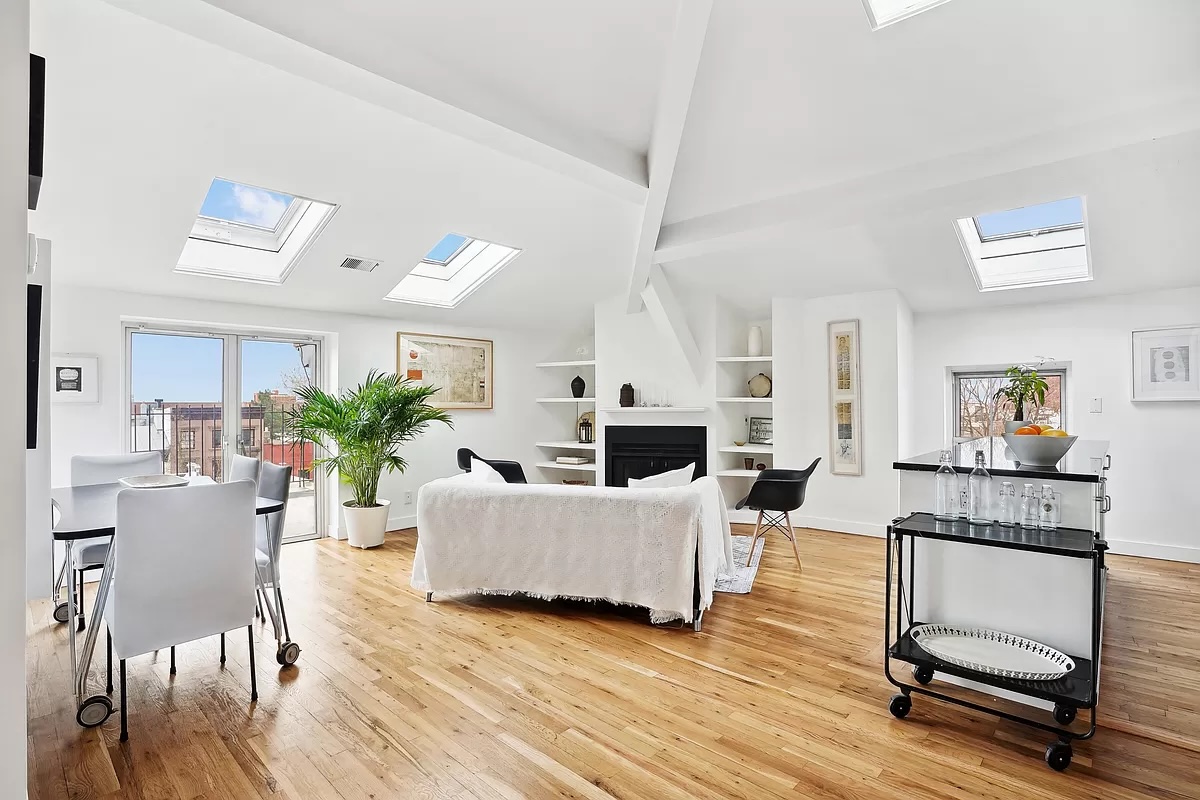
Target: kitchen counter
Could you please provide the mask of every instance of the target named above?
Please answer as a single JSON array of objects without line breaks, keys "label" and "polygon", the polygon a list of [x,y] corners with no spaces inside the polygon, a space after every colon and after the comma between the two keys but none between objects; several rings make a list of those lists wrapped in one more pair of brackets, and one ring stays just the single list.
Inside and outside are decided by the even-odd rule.
[{"label": "kitchen counter", "polygon": [[[952,465],[956,472],[967,474],[973,469],[975,452],[983,450],[986,470],[993,476],[1095,483],[1099,483],[1104,475],[1109,441],[1078,439],[1063,459],[1054,467],[1025,466],[1020,464],[1001,437],[988,437],[969,440],[956,444],[951,448],[953,460]],[[895,461],[893,467],[898,470],[936,472],[940,465],[940,450]]]}]

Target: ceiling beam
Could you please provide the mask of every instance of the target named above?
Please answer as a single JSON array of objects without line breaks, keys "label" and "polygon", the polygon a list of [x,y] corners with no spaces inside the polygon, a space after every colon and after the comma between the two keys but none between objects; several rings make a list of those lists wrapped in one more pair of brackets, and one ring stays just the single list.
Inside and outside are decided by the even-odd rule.
[{"label": "ceiling beam", "polygon": [[712,4],[711,0],[680,0],[675,29],[663,73],[647,157],[648,179],[640,230],[636,247],[627,296],[627,313],[635,313],[642,308],[642,290],[647,284],[664,213],[707,29]]},{"label": "ceiling beam", "polygon": [[652,264],[648,271],[647,282],[641,293],[641,299],[656,326],[672,345],[677,354],[687,363],[699,383],[703,383],[706,368],[697,344],[688,324],[683,308],[661,267]]},{"label": "ceiling beam", "polygon": [[358,67],[200,0],[106,0],[109,4],[178,31],[358,99],[398,113],[413,120],[584,183],[634,203],[643,203],[647,194],[647,160],[643,155],[603,138],[563,130],[546,121],[514,114],[499,121],[482,117]]},{"label": "ceiling beam", "polygon": [[[662,227],[653,257],[654,263],[667,263],[853,225],[880,213],[886,214],[899,207],[918,207],[925,198],[955,186],[1103,152],[1200,129],[1200,94],[1165,104],[1090,121],[971,152],[959,153],[821,188],[784,195],[688,219]],[[967,208],[963,214],[979,213]]]}]

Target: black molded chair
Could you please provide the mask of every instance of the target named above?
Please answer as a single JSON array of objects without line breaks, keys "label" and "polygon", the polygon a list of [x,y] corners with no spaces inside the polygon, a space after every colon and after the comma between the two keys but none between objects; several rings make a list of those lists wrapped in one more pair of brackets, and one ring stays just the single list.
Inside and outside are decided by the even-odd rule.
[{"label": "black molded chair", "polygon": [[[748,495],[737,504],[736,509],[748,508],[759,511],[746,565],[751,563],[758,538],[772,528],[780,530],[790,541],[798,564],[802,571],[802,566],[796,545],[794,530],[790,521],[790,511],[799,509],[804,501],[807,482],[821,459],[817,457],[805,470],[769,469],[760,471]],[[764,528],[764,516],[767,522]]]},{"label": "black molded chair", "polygon": [[457,465],[466,472],[471,472],[470,460],[474,458],[489,465],[499,473],[510,484],[524,484],[528,482],[519,462],[508,460],[501,460],[487,459],[478,455],[468,448],[460,448],[457,452]]}]

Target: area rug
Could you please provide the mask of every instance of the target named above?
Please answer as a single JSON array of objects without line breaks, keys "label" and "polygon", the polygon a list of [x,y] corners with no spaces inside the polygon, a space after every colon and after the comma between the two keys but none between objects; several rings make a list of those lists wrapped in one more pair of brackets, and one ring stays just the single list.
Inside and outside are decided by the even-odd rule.
[{"label": "area rug", "polygon": [[749,567],[745,566],[752,537],[734,535],[732,539],[733,561],[733,570],[728,574],[719,574],[713,590],[721,592],[744,594],[750,592],[759,566],[765,544],[765,537],[760,537],[757,541],[754,554]]}]

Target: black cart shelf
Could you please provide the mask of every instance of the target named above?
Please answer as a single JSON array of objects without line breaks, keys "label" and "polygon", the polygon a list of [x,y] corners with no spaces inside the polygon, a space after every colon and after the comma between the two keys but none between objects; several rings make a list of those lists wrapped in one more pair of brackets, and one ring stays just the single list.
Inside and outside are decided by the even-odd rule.
[{"label": "black cart shelf", "polygon": [[[888,707],[895,717],[904,719],[912,708],[911,694],[920,694],[1040,729],[1058,736],[1046,749],[1046,763],[1057,771],[1067,768],[1072,756],[1071,741],[1088,739],[1095,735],[1105,574],[1104,555],[1108,545],[1094,533],[1084,529],[1062,528],[1052,531],[1032,531],[995,525],[977,526],[961,520],[941,521],[926,513],[913,513],[888,525],[885,589],[885,676],[901,692],[893,696]],[[951,664],[930,655],[913,640],[910,630],[920,623],[911,620],[915,591],[914,571],[915,551],[919,538],[961,543],[965,545],[1014,549],[1051,556],[1090,559],[1093,564],[1091,657],[1071,655],[1075,669],[1056,681],[1031,681],[995,676]],[[1046,720],[1020,716],[984,704],[939,692],[928,685],[938,673],[954,676],[1008,692],[1054,703],[1053,724]],[[909,663],[915,684],[898,680],[891,672],[891,659]],[[1090,711],[1090,724],[1086,733],[1068,729],[1079,709]],[[910,538],[908,574],[904,571],[905,550],[903,544],[905,536]],[[895,620],[891,609],[895,596]]]}]

